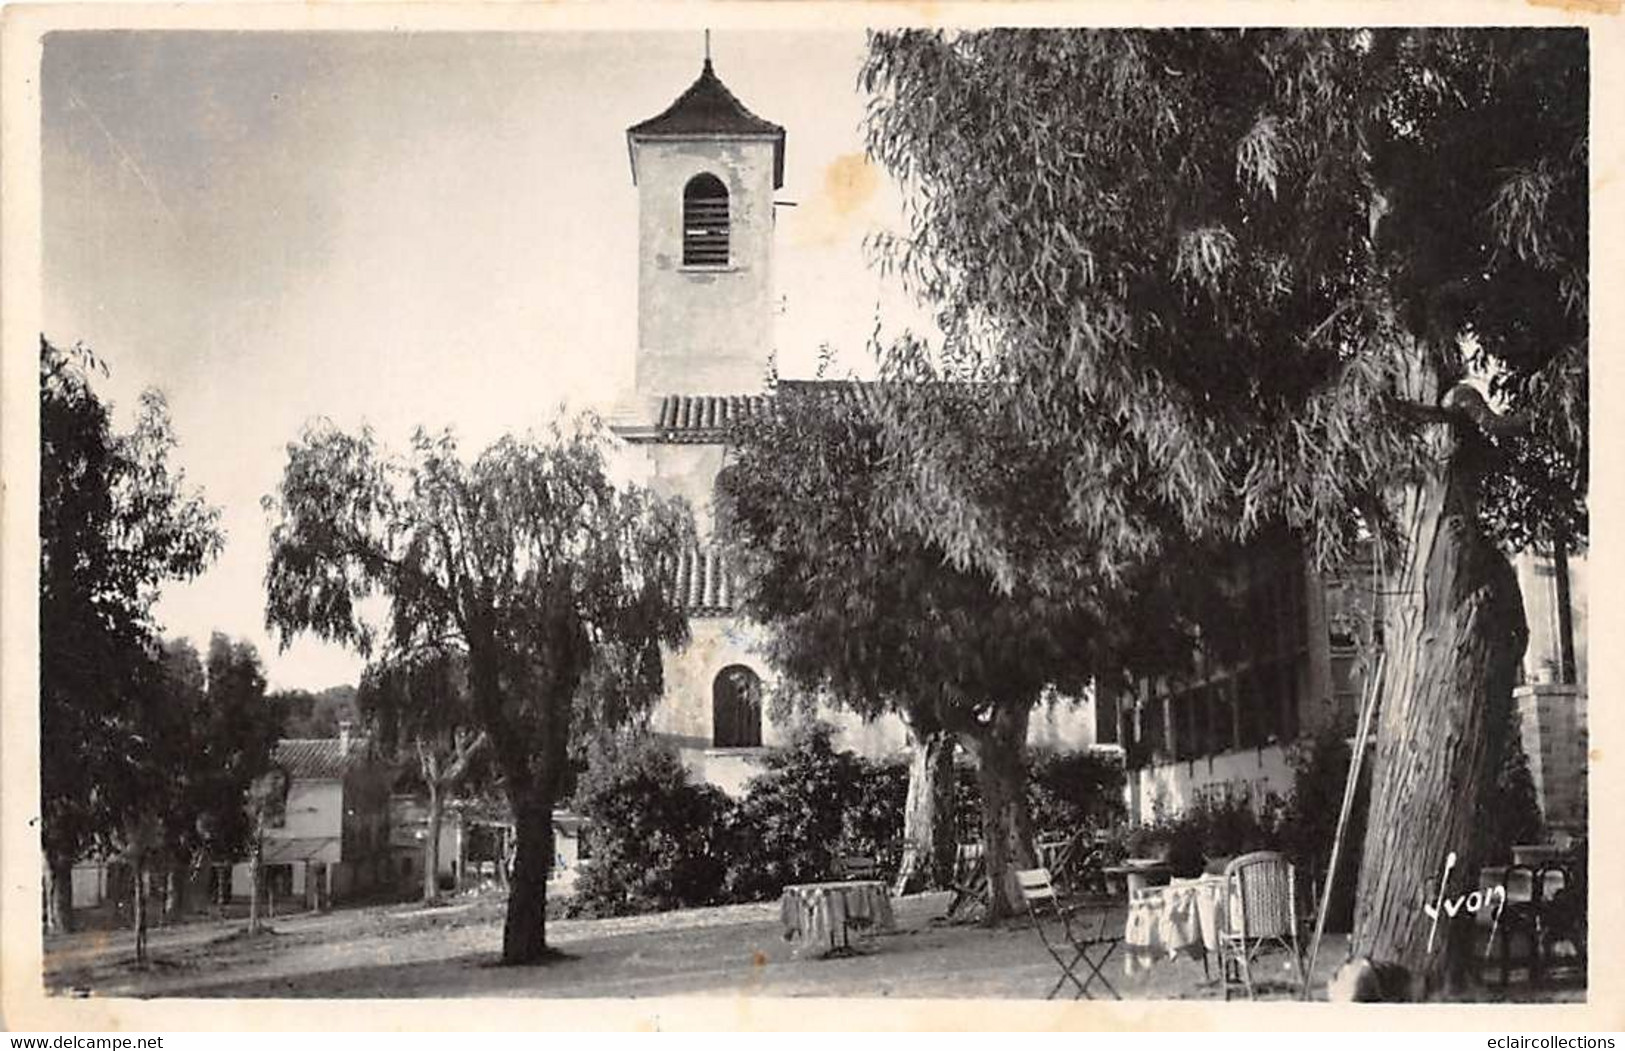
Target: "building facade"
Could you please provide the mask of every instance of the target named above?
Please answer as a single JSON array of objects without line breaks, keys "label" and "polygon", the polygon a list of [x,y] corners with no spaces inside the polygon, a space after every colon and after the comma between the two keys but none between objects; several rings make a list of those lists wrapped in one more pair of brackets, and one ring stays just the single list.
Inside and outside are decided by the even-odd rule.
[{"label": "building facade", "polygon": [[1523,744],[1543,818],[1551,828],[1582,834],[1588,823],[1588,561],[1582,556],[1558,560],[1528,552],[1513,560],[1523,598],[1529,639],[1522,668],[1522,682],[1513,690]]},{"label": "building facade", "polygon": [[[380,894],[392,886],[390,842],[390,791],[396,771],[370,756],[365,739],[353,737],[345,724],[338,738],[280,740],[274,749],[273,763],[287,774],[289,788],[281,806],[269,815],[263,845],[265,892],[272,901],[290,903],[290,907],[305,907]],[[244,899],[250,894],[251,864],[242,860],[231,867],[230,895]]]},{"label": "building facade", "polygon": [[1242,612],[1244,639],[1238,652],[1222,660],[1198,655],[1188,674],[1140,680],[1134,689],[1103,698],[1105,735],[1125,749],[1125,801],[1130,821],[1149,822],[1204,805],[1241,802],[1259,809],[1290,794],[1293,781],[1292,757],[1295,744],[1324,730],[1353,735],[1365,668],[1370,665],[1377,591],[1368,564],[1357,563],[1336,577],[1317,574],[1292,545],[1256,548],[1231,569],[1229,582]]},{"label": "building facade", "polygon": [[[1207,804],[1241,801],[1257,808],[1286,799],[1293,787],[1293,747],[1323,731],[1354,737],[1361,698],[1380,648],[1381,588],[1369,551],[1336,574],[1318,574],[1291,548],[1251,553],[1235,571],[1250,639],[1241,658],[1197,664],[1187,676],[1140,681],[1134,690],[1103,699],[1102,739],[1123,746],[1127,773],[1125,800],[1130,821],[1149,822]],[[1586,564],[1581,558],[1560,569],[1551,559],[1525,553],[1514,558],[1530,636],[1513,699],[1542,817],[1550,828],[1583,832],[1587,814]]]},{"label": "building facade", "polygon": [[[773,281],[775,194],[784,183],[786,130],[754,114],[728,90],[707,58],[698,79],[663,112],[627,130],[632,177],[638,196],[638,330],[633,389],[613,414],[613,431],[634,450],[638,480],[663,496],[682,496],[695,511],[701,545],[680,565],[680,588],[691,619],[689,646],[664,652],[665,695],[652,714],[652,730],[673,743],[693,773],[737,795],[757,769],[766,750],[785,743],[794,727],[772,719],[767,702],[778,680],[766,658],[764,629],[737,614],[731,575],[713,540],[712,502],[729,423],[768,405],[767,381],[774,357],[775,287]],[[838,728],[837,745],[873,757],[901,752],[909,741],[902,721],[892,715],[868,723],[837,707],[818,714]],[[1032,741],[1077,748],[1092,743],[1093,706],[1088,700],[1080,706],[1053,705],[1034,714]]]}]

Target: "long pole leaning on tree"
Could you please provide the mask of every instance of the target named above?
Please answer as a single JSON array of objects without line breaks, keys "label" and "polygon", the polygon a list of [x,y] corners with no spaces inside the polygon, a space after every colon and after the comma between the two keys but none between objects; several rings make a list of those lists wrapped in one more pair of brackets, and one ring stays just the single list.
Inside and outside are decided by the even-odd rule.
[{"label": "long pole leaning on tree", "polygon": [[[1315,927],[1302,995],[1306,1000],[1310,994],[1307,976],[1314,973],[1347,829],[1354,803],[1385,663],[1386,652],[1380,649],[1373,673],[1366,682],[1339,815],[1329,860],[1329,866],[1317,911]],[[1386,589],[1386,572],[1379,535],[1376,568],[1378,598],[1384,596]]]}]

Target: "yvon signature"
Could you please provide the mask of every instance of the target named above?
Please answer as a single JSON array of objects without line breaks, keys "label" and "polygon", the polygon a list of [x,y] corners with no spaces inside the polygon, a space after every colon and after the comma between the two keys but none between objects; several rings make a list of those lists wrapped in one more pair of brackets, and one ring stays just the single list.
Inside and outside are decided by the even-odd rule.
[{"label": "yvon signature", "polygon": [[1469,913],[1476,913],[1489,904],[1495,908],[1489,943],[1493,944],[1501,916],[1507,900],[1507,891],[1504,883],[1485,889],[1476,889],[1467,894],[1448,899],[1445,895],[1451,873],[1458,860],[1457,854],[1452,850],[1447,856],[1442,877],[1439,882],[1439,891],[1437,901],[1423,904],[1423,911],[1432,921],[1428,942],[1428,951],[1433,952],[1441,910],[1447,917],[1454,918],[1465,908]]}]

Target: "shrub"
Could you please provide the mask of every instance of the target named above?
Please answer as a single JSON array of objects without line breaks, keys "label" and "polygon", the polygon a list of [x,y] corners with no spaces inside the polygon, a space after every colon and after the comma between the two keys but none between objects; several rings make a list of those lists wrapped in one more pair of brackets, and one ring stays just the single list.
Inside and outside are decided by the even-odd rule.
[{"label": "shrub", "polygon": [[651,738],[596,745],[576,791],[575,810],[588,820],[586,836],[592,859],[578,879],[573,909],[578,914],[619,915],[714,903],[721,897],[726,869],[723,833],[731,803],[716,787],[695,782],[671,749]]},{"label": "shrub", "polygon": [[832,746],[833,727],[814,722],[798,729],[787,747],[768,754],[765,771],[748,782],[745,794],[729,821],[730,864],[725,888],[731,900],[756,900],[776,894],[785,884],[829,879],[837,855],[845,852],[876,854],[885,864],[897,861],[907,786],[907,764],[870,762]]},{"label": "shrub", "polygon": [[1198,806],[1178,815],[1143,824],[1116,826],[1102,852],[1108,864],[1127,858],[1158,858],[1165,861],[1174,875],[1184,878],[1200,875],[1216,859],[1228,859],[1257,850],[1279,848],[1281,833],[1275,807],[1267,805],[1259,813],[1245,802],[1232,800]]},{"label": "shrub", "polygon": [[[1034,830],[1071,835],[1084,829],[1115,827],[1124,817],[1123,789],[1125,775],[1122,761],[1112,755],[1085,750],[1065,751],[1033,749],[1027,756],[1026,794]],[[981,840],[980,789],[974,764],[956,764],[955,803],[955,827],[961,842]]]},{"label": "shrub", "polygon": [[969,762],[956,760],[954,767],[954,824],[957,843],[979,842],[982,836],[981,819],[981,794],[975,766]]},{"label": "shrub", "polygon": [[1511,847],[1516,844],[1540,842],[1544,832],[1535,785],[1523,747],[1518,713],[1510,698],[1491,700],[1486,716],[1486,731],[1491,777],[1487,791],[1490,799],[1483,808],[1482,864],[1509,864],[1512,858]]},{"label": "shrub", "polygon": [[[1295,775],[1293,792],[1287,804],[1282,826],[1282,848],[1298,870],[1299,879],[1320,888],[1324,883],[1351,760],[1351,748],[1342,731],[1331,727],[1301,745],[1292,760]],[[1357,877],[1363,850],[1370,791],[1370,760],[1364,763],[1339,860],[1333,895],[1327,915],[1326,930],[1343,931],[1351,929]]]},{"label": "shrub", "polygon": [[859,759],[859,769],[852,796],[844,809],[842,843],[843,849],[876,856],[889,871],[901,862],[902,835],[909,780],[909,761],[905,758],[891,758],[874,761]]},{"label": "shrub", "polygon": [[1035,829],[1071,834],[1086,828],[1108,827],[1119,822],[1124,814],[1123,791],[1125,773],[1120,759],[1086,750],[1060,752],[1044,750],[1030,754],[1027,787],[1029,806]]}]

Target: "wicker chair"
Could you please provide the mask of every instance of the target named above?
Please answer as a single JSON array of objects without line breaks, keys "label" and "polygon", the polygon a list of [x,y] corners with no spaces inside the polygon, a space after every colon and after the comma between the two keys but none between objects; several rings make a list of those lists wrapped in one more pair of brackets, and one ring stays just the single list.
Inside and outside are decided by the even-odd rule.
[{"label": "wicker chair", "polygon": [[1224,922],[1218,934],[1221,976],[1227,1001],[1233,985],[1242,986],[1251,1000],[1255,993],[1252,965],[1261,951],[1274,945],[1290,952],[1298,977],[1300,995],[1307,984],[1299,944],[1294,869],[1281,854],[1269,850],[1244,855],[1229,862],[1224,871]]}]

